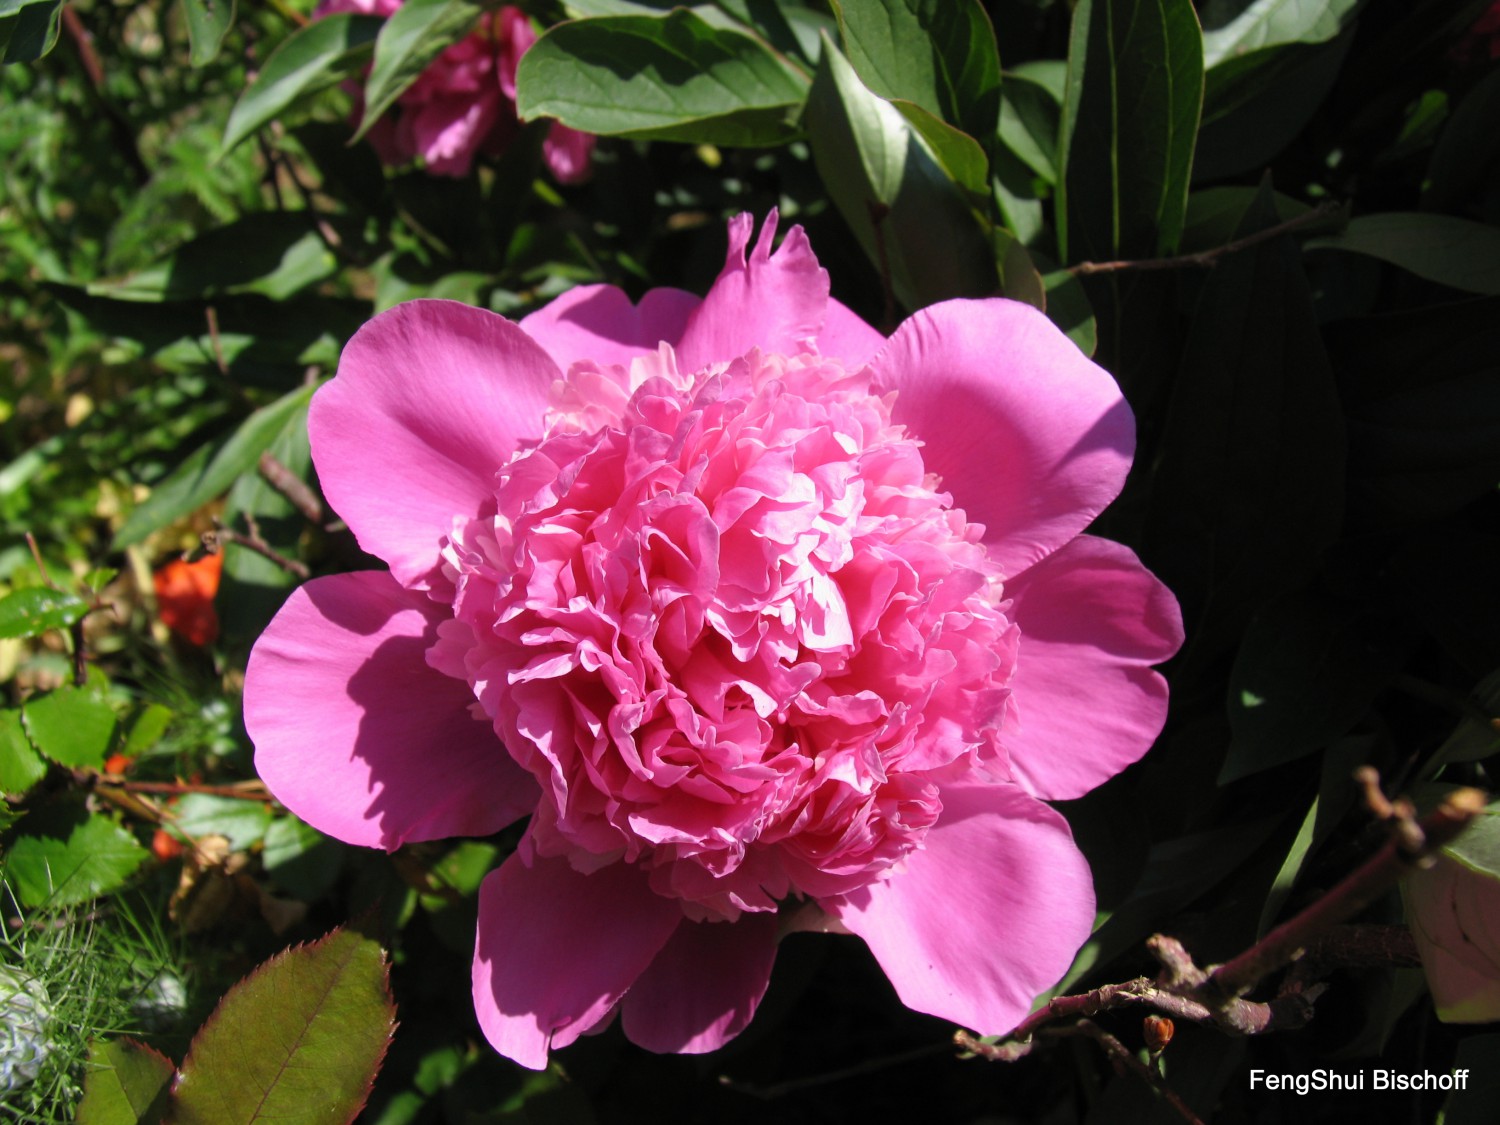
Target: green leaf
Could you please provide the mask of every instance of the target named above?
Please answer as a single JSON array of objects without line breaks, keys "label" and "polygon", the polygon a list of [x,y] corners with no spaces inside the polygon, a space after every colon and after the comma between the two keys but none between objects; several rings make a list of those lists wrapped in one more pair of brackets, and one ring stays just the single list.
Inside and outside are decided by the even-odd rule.
[{"label": "green leaf", "polygon": [[1365,0],[1210,0],[1201,7],[1204,66],[1209,68],[1263,49],[1291,43],[1320,43],[1334,38],[1346,27]]},{"label": "green leaf", "polygon": [[214,297],[236,293],[259,293],[279,302],[331,275],[337,267],[337,260],[305,212],[263,212],[247,216],[198,236],[152,265],[120,280],[91,283],[87,290],[90,294],[123,300],[156,301]]},{"label": "green leaf", "polygon": [[1007,74],[1002,94],[998,130],[1001,143],[1033,172],[1050,185],[1057,182],[1058,138],[1061,121],[1061,106],[1046,86],[1017,74]]},{"label": "green leaf", "polygon": [[[1479,761],[1500,752],[1500,731],[1489,722],[1476,717],[1465,717],[1428,762],[1424,775],[1431,777],[1441,766],[1449,763]],[[1500,670],[1488,675],[1474,690],[1472,697],[1480,713],[1491,716],[1500,712]]]},{"label": "green leaf", "polygon": [[153,703],[144,706],[132,721],[121,750],[122,754],[132,758],[137,758],[153,749],[161,739],[174,716],[172,710],[161,704]]},{"label": "green leaf", "polygon": [[63,0],[0,0],[0,63],[32,62],[52,51],[58,36]]},{"label": "green leaf", "polygon": [[46,774],[46,763],[35,751],[23,729],[21,712],[16,709],[0,709],[0,793],[17,794],[25,792]]},{"label": "green leaf", "polygon": [[1444,852],[1478,874],[1500,880],[1500,800],[1486,806],[1484,810],[1457,839],[1444,848]]},{"label": "green leaf", "polygon": [[149,855],[132,834],[103,814],[85,816],[80,809],[61,816],[52,808],[29,815],[6,853],[6,871],[24,905],[33,907],[70,905],[84,902],[120,887]]},{"label": "green leaf", "polygon": [[182,0],[184,14],[190,42],[190,62],[193,67],[203,67],[218,56],[224,37],[233,23],[236,10],[235,0]]},{"label": "green leaf", "polygon": [[341,12],[312,22],[290,35],[270,57],[233,108],[219,152],[220,158],[301,98],[316,93],[357,72],[362,67],[384,22],[382,18]]},{"label": "green leaf", "polygon": [[234,851],[245,851],[262,840],[271,822],[272,813],[260,802],[191,792],[182,797],[174,808],[174,827],[194,839],[210,835],[219,835],[227,838]]},{"label": "green leaf", "polygon": [[988,249],[988,234],[969,206],[962,189],[945,172],[921,136],[897,107],[869,91],[832,43],[825,43],[803,120],[816,165],[830,195],[877,269],[887,263],[895,296],[910,309],[952,297],[986,295],[996,288],[995,262]]},{"label": "green leaf", "polygon": [[974,201],[981,205],[987,193],[988,163],[983,150],[973,137],[946,123],[915,103],[895,99],[892,104],[925,142],[929,151],[949,177],[972,195]]},{"label": "green leaf", "polygon": [[1500,119],[1500,69],[1494,69],[1462,98],[1454,109],[1439,138],[1429,163],[1421,201],[1422,211],[1449,212],[1461,210],[1465,203],[1482,191],[1486,176],[1500,158],[1500,129],[1495,129],[1495,122]]},{"label": "green leaf", "polygon": [[24,725],[33,745],[45,756],[62,765],[73,768],[100,768],[110,747],[117,722],[114,711],[99,684],[91,683],[83,687],[65,686],[30,698],[23,705]]},{"label": "green leaf", "polygon": [[379,944],[355,931],[340,929],[313,943],[292,948],[272,958],[231,989],[194,1040],[180,1070],[173,1097],[173,1125],[248,1125],[258,1121],[300,1125],[351,1120],[365,1102],[393,1031],[395,1010],[388,989],[388,966]]},{"label": "green leaf", "polygon": [[1059,182],[1058,243],[1064,262],[1152,257],[1174,253],[1181,233],[1203,94],[1202,40],[1191,0],[1082,0],[1074,10],[1061,129],[1061,173]]},{"label": "green leaf", "polygon": [[170,1059],[147,1045],[128,1039],[91,1043],[82,1099],[77,1108],[76,1125],[159,1125],[167,1116],[169,1087],[175,1068]]},{"label": "green leaf", "polygon": [[889,100],[907,100],[988,145],[998,124],[1001,74],[993,27],[979,0],[837,0],[833,6],[839,24],[845,55],[869,91]]},{"label": "green leaf", "polygon": [[486,8],[473,0],[406,0],[385,22],[376,40],[373,65],[364,87],[365,110],[354,140],[361,138],[442,51],[466,37]]},{"label": "green leaf", "polygon": [[54,629],[64,629],[82,619],[88,611],[88,603],[71,593],[46,587],[24,587],[0,599],[0,638],[33,637]]},{"label": "green leaf", "polygon": [[302,901],[315,901],[328,892],[336,881],[342,866],[343,846],[292,815],[276,817],[265,831],[262,860],[268,875],[282,889]]},{"label": "green leaf", "polygon": [[[1333,376],[1323,347],[1295,240],[1283,235],[1224,257],[1206,279],[1190,328],[1158,455],[1147,522],[1147,558],[1178,596],[1190,625],[1187,658],[1209,661],[1234,645],[1255,609],[1274,596],[1304,586],[1323,549],[1339,535],[1344,502],[1346,434]],[[1237,233],[1243,237],[1279,221],[1266,188]]]},{"label": "green leaf", "polygon": [[280,433],[288,418],[305,409],[314,388],[304,386],[250,415],[229,438],[203,446],[192,454],[164,481],[155,487],[146,501],[132,511],[115,535],[112,548],[118,550],[142,540],[153,531],[193,511],[224,493],[242,473],[254,471],[258,458]]},{"label": "green leaf", "polygon": [[754,37],[713,26],[689,11],[677,10],[664,17],[602,17],[561,24],[548,31],[523,55],[518,72],[518,112],[522,118],[553,117],[574,128],[602,135],[729,145],[768,145],[790,140],[796,133],[788,121],[807,93],[805,80]]},{"label": "green leaf", "polygon": [[1223,784],[1315,752],[1345,733],[1368,712],[1375,698],[1401,664],[1406,646],[1399,642],[1400,631],[1391,629],[1385,606],[1376,614],[1361,606],[1299,592],[1278,600],[1256,617],[1245,634],[1229,679],[1228,711],[1233,737],[1220,779]]},{"label": "green leaf", "polygon": [[[226,545],[223,570],[217,601],[222,635],[247,643],[261,633],[284,601],[288,590],[297,580],[294,575],[255,552],[235,544]],[[229,526],[238,526],[247,515],[256,519],[263,540],[286,557],[293,558],[298,555],[299,541],[307,525],[306,518],[257,471],[241,475],[230,490],[223,517]],[[288,416],[266,451],[297,478],[306,480],[311,474],[312,462],[304,407]]]},{"label": "green leaf", "polygon": [[1500,296],[1500,228],[1446,215],[1419,213],[1384,213],[1353,218],[1341,234],[1311,239],[1306,244],[1307,249],[1330,249],[1367,255],[1395,265],[1433,282],[1476,294]]}]

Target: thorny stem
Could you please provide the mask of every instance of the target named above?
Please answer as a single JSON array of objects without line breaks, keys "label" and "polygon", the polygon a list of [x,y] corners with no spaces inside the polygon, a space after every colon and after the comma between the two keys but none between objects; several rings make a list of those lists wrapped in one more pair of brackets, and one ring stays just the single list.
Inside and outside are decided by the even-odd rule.
[{"label": "thorny stem", "polygon": [[1167,270],[1185,268],[1213,268],[1221,257],[1306,227],[1317,225],[1338,211],[1339,204],[1327,202],[1314,209],[1272,226],[1206,251],[1190,254],[1163,258],[1107,261],[1100,262],[1084,261],[1067,268],[1067,273],[1077,276],[1084,276],[1129,270]]},{"label": "thorny stem", "polygon": [[1057,1037],[1079,1035],[1087,1036],[1099,1043],[1119,1071],[1128,1069],[1150,1085],[1190,1125],[1203,1125],[1202,1121],[1157,1071],[1144,1063],[1114,1036],[1087,1019],[1081,1019],[1075,1025],[1050,1029],[1046,1034]]},{"label": "thorny stem", "polygon": [[[1387,927],[1338,927],[1339,923],[1365,909],[1412,869],[1426,866],[1483,811],[1486,796],[1475,789],[1457,789],[1419,823],[1409,802],[1401,799],[1391,803],[1381,792],[1373,769],[1356,773],[1372,811],[1389,825],[1392,837],[1373,857],[1308,907],[1232,960],[1206,971],[1198,967],[1181,943],[1167,935],[1154,935],[1146,945],[1163,967],[1158,981],[1142,977],[1075,995],[1054,998],[1031,1015],[1000,1043],[988,1044],[960,1030],[954,1037],[957,1045],[975,1055],[997,1061],[1015,1061],[1030,1052],[1037,1034],[1055,1020],[1091,1016],[1106,1010],[1133,1004],[1147,1005],[1175,1017],[1213,1025],[1230,1034],[1249,1036],[1303,1025],[1312,1015],[1312,1005],[1326,986],[1308,983],[1315,963],[1323,972],[1345,963],[1409,963],[1415,951],[1410,939],[1392,940]],[[1277,997],[1262,1003],[1242,998],[1265,977],[1300,957],[1309,962],[1306,972],[1292,974]]]}]

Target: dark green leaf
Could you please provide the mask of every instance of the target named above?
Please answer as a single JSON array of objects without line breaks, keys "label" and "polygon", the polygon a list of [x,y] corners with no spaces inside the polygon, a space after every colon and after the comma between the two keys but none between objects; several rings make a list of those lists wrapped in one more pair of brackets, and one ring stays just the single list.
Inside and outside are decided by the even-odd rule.
[{"label": "dark green leaf", "polygon": [[6,871],[24,905],[36,907],[69,905],[84,902],[120,887],[149,855],[130,833],[105,815],[58,817],[33,812],[13,840],[6,855]]},{"label": "dark green leaf", "polygon": [[23,729],[21,713],[18,709],[0,709],[0,793],[13,794],[23,793],[46,774],[46,763],[35,751]]},{"label": "dark green leaf", "polygon": [[87,288],[90,294],[123,300],[156,301],[215,297],[235,293],[259,293],[279,302],[332,274],[338,263],[307,214],[295,212],[267,212],[252,214],[197,237],[149,267],[120,280],[93,283]]},{"label": "dark green leaf", "polygon": [[195,67],[202,67],[218,56],[224,37],[233,23],[236,9],[235,0],[183,0],[183,9],[190,42],[190,62]]},{"label": "dark green leaf", "polygon": [[1007,74],[1003,88],[998,127],[1000,142],[1046,183],[1055,185],[1057,178],[1057,148],[1061,117],[1061,106],[1046,86],[1017,74]]},{"label": "dark green leaf", "polygon": [[395,1025],[385,955],[377,943],[352,930],[336,930],[321,940],[278,954],[232,988],[193,1041],[173,1094],[173,1125],[248,1125],[258,1122],[304,1125],[351,1120],[365,1102]]},{"label": "dark green leaf", "polygon": [[98,684],[91,683],[83,687],[65,686],[29,698],[23,706],[25,728],[33,744],[42,754],[62,765],[74,768],[96,768],[101,767],[112,741],[116,724],[114,711]]},{"label": "dark green leaf", "polygon": [[996,275],[985,232],[958,185],[946,174],[915,129],[895,106],[867,90],[834,45],[826,42],[808,101],[804,123],[817,167],[830,195],[877,269],[888,263],[893,292],[907,307],[915,309],[949,297],[985,295],[995,290]]},{"label": "dark green leaf", "polygon": [[159,1125],[165,1118],[168,1107],[168,1090],[175,1068],[171,1060],[147,1045],[127,1039],[96,1041],[91,1045],[82,1099],[77,1108],[76,1125]]},{"label": "dark green leaf", "polygon": [[[1247,212],[1259,194],[1259,189],[1246,186],[1205,188],[1191,193],[1188,198],[1182,244],[1183,252],[1197,252],[1214,249],[1232,241]],[[1311,208],[1280,193],[1272,193],[1278,220],[1283,222],[1307,213]],[[1330,224],[1338,224],[1344,220],[1330,215]]]},{"label": "dark green leaf", "polygon": [[887,100],[908,100],[987,145],[994,135],[998,121],[1001,74],[993,27],[979,0],[837,0],[834,6],[847,59],[868,89]]},{"label": "dark green leaf", "polygon": [[[1465,717],[1433,756],[1426,772],[1429,777],[1447,763],[1478,761],[1500,752],[1500,732],[1493,724],[1476,717]],[[1475,689],[1472,696],[1478,711],[1486,716],[1500,714],[1500,670],[1488,675]]]},{"label": "dark green leaf", "polygon": [[315,901],[332,887],[342,867],[343,845],[327,837],[294,816],[288,815],[276,818],[266,830],[262,858],[267,874],[283,890],[303,901]]},{"label": "dark green leaf", "polygon": [[1150,257],[1175,252],[1181,232],[1203,93],[1202,41],[1191,0],[1081,0],[1074,12],[1066,93],[1062,114],[1058,241],[1064,262]]},{"label": "dark green leaf", "polygon": [[1228,709],[1233,737],[1220,779],[1226,783],[1320,750],[1350,729],[1365,713],[1404,657],[1404,649],[1384,607],[1376,614],[1365,608],[1300,592],[1276,601],[1256,617],[1244,636],[1230,677]]},{"label": "dark green leaf", "polygon": [[1491,1125],[1496,1104],[1500,1104],[1500,1032],[1467,1036],[1459,1041],[1453,1071],[1465,1073],[1467,1080],[1462,1089],[1456,1089],[1448,1095],[1438,1120],[1444,1125]]},{"label": "dark green leaf", "polygon": [[174,717],[172,711],[164,705],[152,703],[145,706],[133,719],[121,750],[124,755],[135,758],[147,753],[156,746]]},{"label": "dark green leaf", "polygon": [[298,99],[317,92],[358,71],[366,61],[384,21],[378,17],[347,13],[340,13],[314,21],[290,35],[267,60],[252,83],[240,97],[230,115],[220,152],[221,156],[290,107]]},{"label": "dark green leaf", "polygon": [[0,0],[0,63],[32,62],[52,51],[58,37],[62,0]]},{"label": "dark green leaf", "polygon": [[234,851],[246,850],[262,840],[272,819],[270,810],[259,802],[191,792],[182,797],[174,808],[174,827],[193,839],[215,834],[225,837]]},{"label": "dark green leaf", "polygon": [[259,457],[282,430],[287,420],[305,409],[314,388],[304,387],[255,412],[227,439],[200,448],[152,492],[151,496],[131,513],[116,534],[113,545],[115,550],[136,543],[158,528],[193,511],[224,493],[242,473],[253,472]]},{"label": "dark green leaf", "polygon": [[755,37],[713,26],[688,10],[677,10],[664,17],[604,17],[561,24],[548,31],[523,55],[518,74],[518,111],[523,118],[554,117],[577,129],[598,134],[699,143],[758,145],[780,143],[795,135],[789,120],[807,93],[805,81]]},{"label": "dark green leaf", "polygon": [[1482,190],[1486,175],[1492,174],[1500,159],[1500,129],[1495,128],[1495,122],[1500,119],[1500,68],[1491,72],[1458,103],[1443,130],[1430,160],[1421,202],[1423,211],[1455,212]]},{"label": "dark green leaf", "polygon": [[0,599],[0,638],[34,637],[53,629],[63,629],[82,619],[88,611],[88,604],[76,595],[63,591],[41,586],[22,588]]},{"label": "dark green leaf", "polygon": [[1500,880],[1500,802],[1494,802],[1486,806],[1483,813],[1454,841],[1445,848],[1444,852],[1478,874]]},{"label": "dark green leaf", "polygon": [[484,6],[472,0],[406,0],[386,21],[376,40],[373,65],[364,87],[365,111],[354,139],[362,137],[443,50],[467,36],[484,10]]},{"label": "dark green leaf", "polygon": [[1463,219],[1443,215],[1420,213],[1384,213],[1353,218],[1341,234],[1308,240],[1307,249],[1331,249],[1367,255],[1394,264],[1431,281],[1476,294],[1500,296],[1500,229]]},{"label": "dark green leaf", "polygon": [[1047,294],[1046,312],[1050,319],[1070,337],[1086,355],[1092,356],[1097,348],[1098,336],[1097,324],[1086,292],[1079,278],[1065,270],[1053,270],[1042,275],[1042,281]]},{"label": "dark green leaf", "polygon": [[[1339,531],[1343,510],[1346,439],[1340,406],[1313,312],[1296,242],[1286,235],[1224,257],[1206,280],[1190,330],[1161,442],[1147,522],[1148,557],[1181,600],[1189,625],[1188,654],[1208,661],[1232,645],[1257,607],[1276,595],[1301,587]],[[1238,233],[1244,235],[1276,224],[1277,217],[1267,188]]]}]

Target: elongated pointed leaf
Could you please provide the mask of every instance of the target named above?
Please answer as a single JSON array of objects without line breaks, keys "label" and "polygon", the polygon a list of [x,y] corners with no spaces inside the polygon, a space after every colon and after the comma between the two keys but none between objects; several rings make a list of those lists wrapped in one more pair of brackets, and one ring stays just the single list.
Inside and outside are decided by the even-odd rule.
[{"label": "elongated pointed leaf", "polygon": [[1212,68],[1228,60],[1267,48],[1293,43],[1321,43],[1336,37],[1366,0],[1210,0],[1201,7],[1205,68]]},{"label": "elongated pointed leaf", "polygon": [[406,0],[381,27],[375,44],[373,66],[364,87],[365,111],[354,139],[362,137],[443,50],[467,36],[484,10],[483,5],[469,0]]},{"label": "elongated pointed leaf", "polygon": [[677,10],[664,17],[602,17],[561,24],[548,31],[523,55],[518,74],[518,112],[522,118],[553,117],[574,128],[591,133],[699,143],[758,145],[780,143],[796,135],[790,119],[808,92],[805,80],[755,37],[712,26],[691,11]]},{"label": "elongated pointed leaf", "polygon": [[168,1058],[149,1046],[126,1039],[91,1044],[82,1100],[77,1109],[76,1125],[159,1125],[166,1115],[168,1088],[176,1067]]},{"label": "elongated pointed leaf", "polygon": [[1353,218],[1341,234],[1308,240],[1307,249],[1334,249],[1371,256],[1402,268],[1424,278],[1457,289],[1489,296],[1500,295],[1500,228],[1446,215],[1419,213],[1384,213]]},{"label": "elongated pointed leaf", "polygon": [[227,440],[201,447],[152,492],[151,496],[131,513],[114,537],[114,548],[118,549],[139,541],[156,529],[194,510],[225,492],[242,473],[253,471],[260,454],[276,439],[287,419],[306,407],[314,388],[300,389],[255,412]]},{"label": "elongated pointed leaf", "polygon": [[224,38],[234,19],[236,8],[235,0],[181,0],[190,42],[190,62],[195,67],[201,67],[212,61],[219,53]]},{"label": "elongated pointed leaf", "polygon": [[988,145],[998,122],[1001,74],[993,27],[979,0],[839,0],[834,6],[847,59],[868,88],[883,98],[909,100],[948,123],[961,129]]},{"label": "elongated pointed leaf", "polygon": [[315,942],[280,953],[232,988],[195,1038],[182,1065],[173,1096],[173,1125],[310,1125],[351,1121],[365,1102],[393,1032],[395,1011],[388,988],[388,965],[379,944],[355,931],[340,929]]},{"label": "elongated pointed leaf", "polygon": [[274,52],[232,110],[220,150],[221,156],[282,113],[299,99],[322,90],[357,71],[366,62],[384,21],[377,17],[342,12],[316,21],[293,33]]},{"label": "elongated pointed leaf", "polygon": [[1174,252],[1181,233],[1203,94],[1202,40],[1191,0],[1081,0],[1074,12],[1063,115],[1058,241],[1065,262],[1150,257]]},{"label": "elongated pointed leaf", "polygon": [[905,306],[915,309],[949,297],[985,295],[994,291],[997,280],[985,230],[969,208],[958,184],[945,171],[899,108],[868,90],[834,45],[826,42],[803,118],[816,165],[830,195],[877,268],[889,267],[892,288]]}]

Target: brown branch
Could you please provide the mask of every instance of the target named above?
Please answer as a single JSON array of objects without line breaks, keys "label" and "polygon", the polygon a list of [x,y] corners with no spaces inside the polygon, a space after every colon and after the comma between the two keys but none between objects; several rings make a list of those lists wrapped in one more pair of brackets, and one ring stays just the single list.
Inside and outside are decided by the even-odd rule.
[{"label": "brown branch", "polygon": [[1090,261],[1081,262],[1069,267],[1066,272],[1075,276],[1087,276],[1096,274],[1129,270],[1148,271],[1187,268],[1213,268],[1221,257],[1256,245],[1294,231],[1320,223],[1338,211],[1338,204],[1327,202],[1309,211],[1282,222],[1209,250],[1191,254],[1163,258],[1107,261],[1100,262]]},{"label": "brown branch", "polygon": [[106,780],[100,777],[96,791],[114,790],[130,793],[140,793],[166,795],[179,795],[195,793],[261,802],[272,800],[272,795],[261,781],[249,781],[225,785],[216,785],[177,781],[173,782],[159,782],[124,780]]},{"label": "brown branch", "polygon": [[222,345],[216,307],[208,304],[205,308],[205,317],[213,354],[217,368],[220,374],[226,378],[231,376]]},{"label": "brown branch", "polygon": [[[1403,816],[1401,830],[1368,861],[1298,915],[1279,926],[1245,952],[1213,970],[1205,987],[1212,1007],[1214,999],[1242,996],[1268,974],[1290,962],[1320,934],[1367,908],[1411,870],[1430,865],[1439,850],[1454,839],[1483,811],[1486,796],[1478,790],[1464,788],[1453,791],[1419,823]],[[1409,826],[1414,825],[1421,835],[1418,846],[1412,847]]]},{"label": "brown branch", "polygon": [[1121,1074],[1128,1069],[1148,1084],[1190,1125],[1204,1125],[1201,1120],[1156,1069],[1144,1063],[1119,1040],[1089,1020],[1084,1019],[1071,1026],[1051,1029],[1046,1034],[1059,1037],[1081,1035],[1091,1038],[1099,1043]]},{"label": "brown branch", "polygon": [[217,521],[215,530],[202,533],[201,538],[205,550],[211,554],[218,554],[224,544],[234,544],[252,551],[296,577],[305,580],[310,576],[310,570],[304,563],[281,554],[261,537],[253,519],[247,513],[245,517],[250,528],[250,534],[240,533],[224,526]]},{"label": "brown branch", "polygon": [[258,461],[258,471],[271,487],[286,499],[312,524],[321,526],[325,519],[325,512],[319,499],[307,484],[269,452],[263,452]]}]

